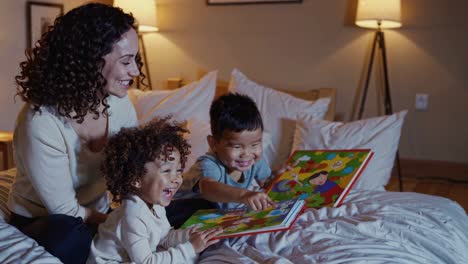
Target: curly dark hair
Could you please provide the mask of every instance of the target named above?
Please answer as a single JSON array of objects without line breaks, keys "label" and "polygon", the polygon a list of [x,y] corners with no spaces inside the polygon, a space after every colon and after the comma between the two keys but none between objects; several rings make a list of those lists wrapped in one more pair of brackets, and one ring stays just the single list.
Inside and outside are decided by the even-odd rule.
[{"label": "curly dark hair", "polygon": [[255,102],[249,96],[237,93],[229,93],[219,96],[215,101],[212,102],[210,109],[210,120],[212,136],[217,140],[221,138],[225,130],[234,132],[249,131],[253,131],[260,128],[263,132],[264,129],[261,115]]},{"label": "curly dark hair", "polygon": [[124,198],[136,191],[134,184],[146,174],[145,163],[153,161],[159,157],[167,159],[172,151],[175,149],[179,150],[182,168],[184,168],[191,148],[184,135],[190,131],[183,128],[178,124],[170,121],[170,116],[160,119],[154,120],[141,128],[124,128],[118,133],[110,138],[104,151],[105,157],[101,165],[101,169],[106,180],[107,187],[113,196],[113,201],[119,202]]},{"label": "curly dark hair", "polygon": [[[89,3],[73,9],[62,16],[56,18],[53,25],[49,27],[32,49],[26,49],[26,60],[20,63],[21,73],[15,77],[17,85],[17,95],[21,97],[23,101],[30,103],[35,111],[40,111],[40,106],[51,106],[55,107],[59,115],[75,119],[80,123],[84,121],[84,116],[88,113],[93,113],[97,119],[100,114],[107,115],[109,106],[106,99],[108,95],[100,101],[98,94],[105,95],[103,88],[107,83],[101,72],[105,63],[103,57],[112,51],[113,44],[119,41],[122,35],[132,28],[136,30],[136,23],[133,15],[124,13],[122,9],[103,4]],[[140,76],[145,77],[141,72],[143,64],[138,53],[135,60],[140,71]],[[98,109],[100,103],[105,107],[101,114]]]}]

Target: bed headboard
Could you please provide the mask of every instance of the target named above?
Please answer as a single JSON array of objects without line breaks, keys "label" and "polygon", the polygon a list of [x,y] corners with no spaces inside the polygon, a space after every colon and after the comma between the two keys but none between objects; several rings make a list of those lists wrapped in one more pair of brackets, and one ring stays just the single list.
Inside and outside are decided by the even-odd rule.
[{"label": "bed headboard", "polygon": [[[335,117],[336,99],[336,88],[320,88],[318,89],[312,89],[305,91],[281,91],[287,93],[299,98],[307,100],[316,100],[320,98],[330,97],[331,99],[328,110],[326,114],[324,119],[329,121],[333,121]],[[218,79],[215,97],[216,97],[227,92],[229,87],[229,82],[224,80]],[[185,83],[179,78],[175,78],[178,80],[174,83],[174,78],[170,78],[172,79],[168,79],[168,83],[172,83],[171,88],[182,87]],[[197,79],[199,79],[209,72],[201,69],[197,71]]]}]

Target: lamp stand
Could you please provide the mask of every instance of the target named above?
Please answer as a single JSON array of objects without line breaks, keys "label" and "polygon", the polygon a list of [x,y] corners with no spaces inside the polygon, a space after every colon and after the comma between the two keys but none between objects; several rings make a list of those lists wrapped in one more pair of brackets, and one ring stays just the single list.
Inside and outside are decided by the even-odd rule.
[{"label": "lamp stand", "polygon": [[[145,76],[148,80],[149,89],[152,90],[153,87],[152,86],[150,74],[149,69],[149,64],[147,58],[145,46],[144,42],[143,35],[142,33],[138,33],[139,44],[141,48],[141,51],[142,59],[145,69],[146,76]],[[140,89],[140,78],[138,75],[137,82],[137,88]]]},{"label": "lamp stand", "polygon": [[[385,115],[389,115],[393,114],[391,98],[389,83],[388,74],[387,63],[386,50],[385,45],[384,32],[379,28],[375,33],[372,48],[365,84],[361,100],[361,102],[358,114],[358,119],[361,119],[363,114],[366,100],[369,83],[371,77],[374,59],[377,45],[379,46],[379,48],[383,65],[384,80],[385,84],[384,97],[384,101]],[[403,191],[403,183],[401,169],[399,154],[399,151],[397,150],[395,159],[396,163],[399,185],[399,192]]]}]

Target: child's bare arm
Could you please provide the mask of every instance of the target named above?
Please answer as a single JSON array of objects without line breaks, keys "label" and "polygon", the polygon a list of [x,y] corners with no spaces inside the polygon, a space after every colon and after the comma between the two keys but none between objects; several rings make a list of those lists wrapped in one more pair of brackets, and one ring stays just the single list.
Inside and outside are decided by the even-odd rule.
[{"label": "child's bare arm", "polygon": [[256,192],[241,188],[235,187],[212,180],[207,178],[202,178],[199,183],[201,193],[204,198],[210,201],[217,202],[228,202],[241,203],[245,204],[254,210],[263,210],[270,206],[270,205],[274,204],[271,200],[265,193],[261,192]]},{"label": "child's bare arm", "polygon": [[202,178],[199,182],[200,191],[204,198],[210,201],[217,202],[230,202],[241,203],[241,198],[249,191],[246,189],[238,188],[222,183],[213,180],[209,178]]}]

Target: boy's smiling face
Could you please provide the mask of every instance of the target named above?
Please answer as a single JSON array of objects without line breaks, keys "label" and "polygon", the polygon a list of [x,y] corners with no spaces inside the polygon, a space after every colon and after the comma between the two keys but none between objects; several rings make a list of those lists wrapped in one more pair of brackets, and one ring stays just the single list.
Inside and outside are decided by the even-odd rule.
[{"label": "boy's smiling face", "polygon": [[208,136],[208,142],[211,149],[226,168],[227,172],[230,174],[237,171],[242,172],[246,171],[251,168],[253,164],[261,159],[263,150],[262,143],[262,136],[263,132],[261,128],[250,131],[246,130],[239,132],[235,132],[227,130],[223,131],[222,137],[218,140],[211,136]]}]

